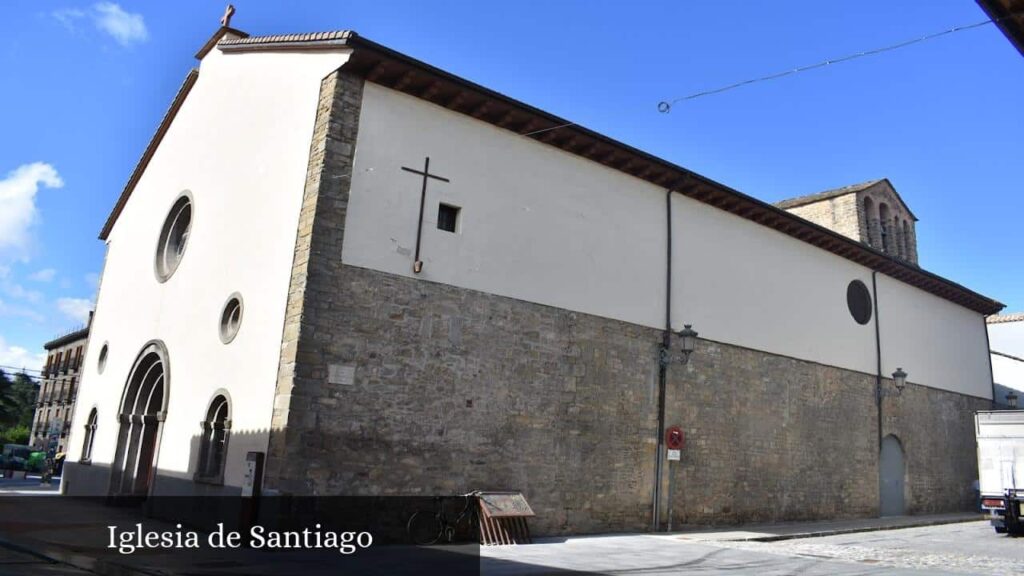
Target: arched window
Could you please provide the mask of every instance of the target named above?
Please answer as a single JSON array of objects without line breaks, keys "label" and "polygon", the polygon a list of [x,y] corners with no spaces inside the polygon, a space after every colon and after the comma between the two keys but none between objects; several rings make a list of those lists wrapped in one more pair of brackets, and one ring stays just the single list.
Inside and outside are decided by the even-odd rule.
[{"label": "arched window", "polygon": [[876,246],[878,234],[877,233],[877,219],[873,200],[869,197],[864,197],[863,202],[864,211],[865,227],[867,241],[870,246]]},{"label": "arched window", "polygon": [[83,445],[80,458],[80,463],[87,463],[91,461],[91,456],[97,425],[98,418],[96,408],[92,408],[85,426],[85,435],[83,441]]},{"label": "arched window", "polygon": [[879,214],[880,228],[881,244],[880,248],[885,252],[890,254],[894,252],[892,240],[891,219],[890,209],[886,203],[879,203]]},{"label": "arched window", "polygon": [[911,233],[910,228],[909,221],[905,220],[903,222],[903,232],[904,248],[905,258],[909,260],[912,258],[912,248]]},{"label": "arched window", "polygon": [[897,217],[894,221],[894,229],[893,234],[895,247],[894,251],[894,255],[897,255],[901,259],[906,259],[904,229],[901,224],[902,220]]},{"label": "arched window", "polygon": [[228,400],[224,394],[218,394],[213,399],[207,412],[206,418],[202,423],[202,437],[199,461],[195,480],[213,483],[223,483],[223,474],[227,449],[228,436],[230,429],[230,408]]}]

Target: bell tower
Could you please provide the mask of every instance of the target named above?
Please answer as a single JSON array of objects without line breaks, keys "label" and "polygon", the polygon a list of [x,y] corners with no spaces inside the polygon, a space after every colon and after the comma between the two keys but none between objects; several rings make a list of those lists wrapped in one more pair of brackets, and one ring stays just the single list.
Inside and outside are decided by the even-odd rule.
[{"label": "bell tower", "polygon": [[887,179],[881,179],[782,201],[775,205],[780,208],[848,237],[863,243],[884,253],[914,265],[918,264],[915,226],[917,219]]}]

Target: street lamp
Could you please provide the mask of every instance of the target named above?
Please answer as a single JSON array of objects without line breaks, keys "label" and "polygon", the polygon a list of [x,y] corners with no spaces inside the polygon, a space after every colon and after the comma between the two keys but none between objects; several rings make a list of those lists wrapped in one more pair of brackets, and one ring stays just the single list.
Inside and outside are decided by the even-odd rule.
[{"label": "street lamp", "polygon": [[692,329],[691,324],[685,324],[683,329],[677,333],[682,340],[681,355],[677,356],[673,355],[668,348],[663,347],[660,352],[660,362],[664,367],[675,361],[685,365],[688,361],[695,348],[698,332]]},{"label": "street lamp", "polygon": [[1018,402],[1018,396],[1012,389],[1005,395],[1007,402],[1008,406],[1012,409],[1017,408]]},{"label": "street lamp", "polygon": [[906,383],[907,373],[903,369],[898,367],[896,371],[891,375],[895,386],[895,390],[885,389],[879,385],[878,392],[878,400],[881,401],[881,399],[888,396],[891,397],[899,397],[905,387]]},{"label": "street lamp", "polygon": [[907,373],[903,371],[903,369],[898,367],[896,371],[892,375],[895,386],[900,393],[901,393],[905,386],[906,382]]}]

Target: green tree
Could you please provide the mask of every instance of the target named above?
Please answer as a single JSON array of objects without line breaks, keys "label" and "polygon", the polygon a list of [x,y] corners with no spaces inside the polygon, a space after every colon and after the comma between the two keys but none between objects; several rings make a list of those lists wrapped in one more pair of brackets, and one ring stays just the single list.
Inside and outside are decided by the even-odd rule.
[{"label": "green tree", "polygon": [[31,377],[24,373],[16,374],[13,379],[0,369],[0,427],[8,428],[21,426],[30,427],[32,422],[36,399],[38,395],[38,387]]},{"label": "green tree", "polygon": [[0,427],[5,426],[17,420],[17,406],[12,395],[13,383],[4,371],[0,369]]},{"label": "green tree", "polygon": [[4,428],[0,428],[0,445],[9,443],[27,445],[29,441],[30,431],[28,426],[15,426],[17,427]]}]

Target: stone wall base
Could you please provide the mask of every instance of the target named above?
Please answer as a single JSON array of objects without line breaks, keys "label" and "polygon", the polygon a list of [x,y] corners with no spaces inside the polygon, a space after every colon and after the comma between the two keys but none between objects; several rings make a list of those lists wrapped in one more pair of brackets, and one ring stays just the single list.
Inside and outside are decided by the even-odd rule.
[{"label": "stone wall base", "polygon": [[[288,426],[267,486],[296,494],[455,494],[478,490],[522,490],[538,515],[530,523],[537,534],[649,530],[656,444],[658,330],[464,289],[348,266],[335,266],[326,279],[334,290],[306,311],[289,408]],[[666,423],[683,427],[687,441],[682,461],[666,468],[665,488],[672,473],[673,515],[676,523],[718,524],[874,516],[879,512],[878,437],[874,376],[701,339],[689,364],[669,367]],[[909,384],[902,397],[884,399],[883,433],[897,435],[906,450],[906,498],[908,514],[970,510],[976,467],[972,418],[975,410],[988,408],[988,401]]]}]

